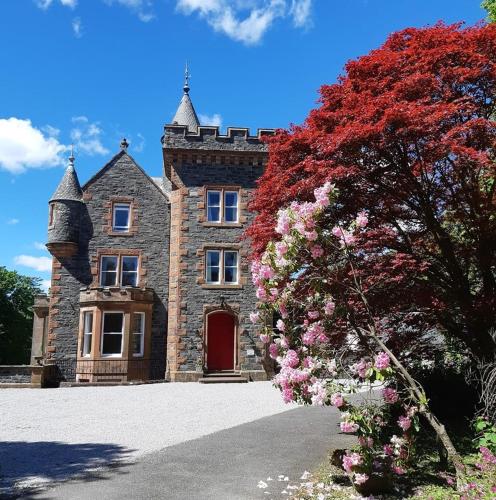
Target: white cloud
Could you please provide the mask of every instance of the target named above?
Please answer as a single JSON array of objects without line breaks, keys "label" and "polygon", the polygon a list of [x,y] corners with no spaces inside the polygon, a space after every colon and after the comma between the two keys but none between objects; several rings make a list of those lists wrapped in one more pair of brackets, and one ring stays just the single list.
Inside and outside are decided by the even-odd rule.
[{"label": "white cloud", "polygon": [[57,128],[50,125],[46,125],[41,128],[49,137],[58,137],[60,134],[60,129]]},{"label": "white cloud", "polygon": [[129,9],[143,22],[148,22],[154,19],[155,15],[153,12],[153,0],[104,0],[107,5],[119,4]]},{"label": "white cloud", "polygon": [[80,17],[77,17],[72,20],[72,27],[74,35],[77,38],[81,38],[83,33],[82,32],[82,22]]},{"label": "white cloud", "polygon": [[310,20],[312,0],[176,0],[176,6],[178,11],[186,15],[196,13],[201,17],[216,31],[225,34],[234,40],[243,42],[248,45],[253,45],[260,42],[267,30],[271,27],[275,20],[288,17],[292,18],[295,27],[309,26]]},{"label": "white cloud", "polygon": [[59,165],[63,163],[62,153],[67,150],[67,147],[59,142],[55,137],[43,134],[42,130],[34,127],[29,119],[20,119],[12,117],[10,118],[0,118],[0,167],[10,172],[15,174],[24,172],[27,168],[36,168],[51,167]]},{"label": "white cloud", "polygon": [[220,114],[214,113],[213,115],[199,114],[199,118],[201,125],[206,125],[213,126],[222,127],[222,117]]},{"label": "white cloud", "polygon": [[145,144],[146,142],[144,137],[141,133],[137,133],[137,138],[138,136],[139,142],[134,146],[133,147],[133,151],[140,153],[141,152],[144,150]]},{"label": "white cloud", "polygon": [[33,245],[36,249],[41,250],[42,250],[46,251],[46,247],[44,243],[38,242],[34,242]]},{"label": "white cloud", "polygon": [[[54,0],[35,0],[35,2],[36,6],[43,10],[47,10],[53,3]],[[78,2],[78,0],[59,0],[60,4],[63,6],[73,9],[77,6]]]},{"label": "white cloud", "polygon": [[40,272],[50,272],[52,268],[52,258],[44,256],[38,257],[27,255],[20,255],[14,257],[14,264],[34,269]]},{"label": "white cloud", "polygon": [[51,287],[51,280],[47,279],[43,279],[41,283],[41,287],[44,291],[46,293],[48,292],[50,287]]},{"label": "white cloud", "polygon": [[20,221],[20,220],[16,218],[12,218],[7,221],[8,226],[9,225],[17,225]]},{"label": "white cloud", "polygon": [[103,133],[97,122],[90,123],[86,116],[77,116],[72,118],[72,122],[77,125],[70,131],[70,136],[75,145],[78,150],[91,156],[98,155],[104,155],[109,153],[108,149],[104,147],[101,140],[101,136]]}]

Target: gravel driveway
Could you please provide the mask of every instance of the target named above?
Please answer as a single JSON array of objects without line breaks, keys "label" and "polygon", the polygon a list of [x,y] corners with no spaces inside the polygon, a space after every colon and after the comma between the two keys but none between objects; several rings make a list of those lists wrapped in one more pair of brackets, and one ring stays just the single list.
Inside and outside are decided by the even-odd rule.
[{"label": "gravel driveway", "polygon": [[135,386],[68,388],[36,390],[22,389],[5,389],[0,391],[0,494],[7,492],[15,485],[22,488],[77,477],[115,462],[134,461],[140,456],[226,429],[296,408],[282,402],[279,391],[273,388],[269,381],[245,384],[228,384],[204,385],[192,383],[186,384],[159,384]]}]

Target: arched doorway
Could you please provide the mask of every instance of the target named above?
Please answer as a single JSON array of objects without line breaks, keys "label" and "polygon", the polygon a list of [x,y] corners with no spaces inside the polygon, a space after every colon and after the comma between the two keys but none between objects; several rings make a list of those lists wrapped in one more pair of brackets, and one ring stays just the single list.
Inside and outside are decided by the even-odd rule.
[{"label": "arched doorway", "polygon": [[223,311],[216,311],[207,315],[206,367],[210,371],[234,370],[235,365],[235,317],[230,313]]}]

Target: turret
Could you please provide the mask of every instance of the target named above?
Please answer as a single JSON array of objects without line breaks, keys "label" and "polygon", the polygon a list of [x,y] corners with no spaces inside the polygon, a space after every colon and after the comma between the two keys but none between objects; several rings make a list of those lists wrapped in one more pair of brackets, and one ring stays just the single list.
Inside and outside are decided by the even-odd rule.
[{"label": "turret", "polygon": [[196,133],[200,124],[200,123],[189,94],[190,87],[189,86],[189,81],[190,75],[186,64],[185,75],[185,82],[183,88],[183,95],[177,110],[171,124],[178,125],[182,125],[186,126],[188,131],[191,132]]},{"label": "turret", "polygon": [[49,202],[49,215],[48,238],[47,247],[51,254],[57,257],[67,257],[75,254],[78,248],[80,224],[83,204],[82,192],[74,165],[74,158],[72,151],[68,165],[61,181]]}]

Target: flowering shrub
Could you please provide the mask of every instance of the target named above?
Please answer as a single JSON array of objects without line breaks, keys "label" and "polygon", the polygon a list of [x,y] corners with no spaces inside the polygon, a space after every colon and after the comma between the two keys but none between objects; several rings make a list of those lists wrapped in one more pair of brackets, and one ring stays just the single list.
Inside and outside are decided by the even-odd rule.
[{"label": "flowering shrub", "polygon": [[[276,231],[282,238],[278,241],[269,243],[261,258],[252,262],[252,275],[259,300],[259,310],[251,315],[251,321],[265,325],[260,339],[267,347],[269,355],[280,365],[280,372],[275,376],[274,383],[281,390],[284,401],[316,405],[333,405],[341,411],[340,429],[343,433],[356,434],[359,440],[358,449],[344,456],[343,467],[357,485],[365,483],[371,474],[403,474],[407,469],[413,445],[413,432],[418,429],[418,407],[412,403],[411,395],[401,397],[395,386],[400,378],[393,367],[389,354],[364,338],[369,334],[362,328],[350,328],[350,303],[354,311],[360,310],[356,297],[344,304],[336,304],[333,291],[339,287],[339,269],[351,262],[354,244],[368,225],[367,213],[360,213],[347,228],[336,225],[329,230],[325,222],[337,194],[333,186],[327,183],[315,190],[315,202],[292,203],[288,208],[279,212]],[[385,405],[354,405],[347,396],[359,386],[379,382],[384,385],[383,394]],[[347,367],[342,363],[343,355],[375,347],[378,351],[372,356],[363,356]],[[338,377],[345,371],[348,379],[352,379],[353,383],[343,383]],[[360,315],[366,310],[366,299],[362,296]],[[274,315],[278,316],[274,329],[269,326]],[[357,287],[357,296],[362,292]]]}]

